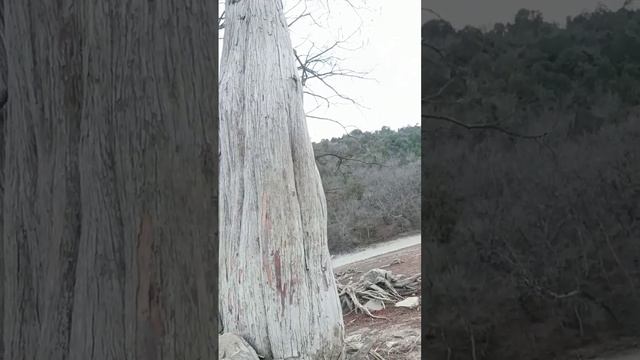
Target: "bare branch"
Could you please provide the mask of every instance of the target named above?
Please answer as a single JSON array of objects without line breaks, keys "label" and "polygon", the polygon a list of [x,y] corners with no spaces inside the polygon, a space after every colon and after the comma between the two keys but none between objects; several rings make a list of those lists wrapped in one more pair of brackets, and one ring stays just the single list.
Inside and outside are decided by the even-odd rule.
[{"label": "bare branch", "polygon": [[456,78],[452,77],[434,94],[426,97],[422,99],[423,103],[431,101],[436,99],[440,97],[444,92],[444,91],[448,89],[450,85],[454,82]]},{"label": "bare branch", "polygon": [[435,46],[424,41],[421,42],[423,43],[421,43],[423,47],[426,47],[437,53],[442,59],[445,59],[445,55],[443,51]]},{"label": "bare branch", "polygon": [[505,129],[497,125],[493,124],[467,124],[451,117],[439,115],[427,114],[422,114],[422,118],[429,119],[441,120],[446,121],[465,128],[469,130],[479,129],[484,130],[493,130],[501,132],[510,136],[526,139],[538,139],[546,136],[549,134],[546,132],[541,134],[535,135],[529,135],[517,133],[510,130]]},{"label": "bare branch", "polygon": [[318,120],[329,121],[337,124],[342,127],[345,132],[345,135],[352,138],[357,139],[349,133],[346,126],[345,126],[341,123],[338,121],[334,119],[324,117],[320,117],[311,115],[306,115],[307,118],[318,119]]},{"label": "bare branch", "polygon": [[296,8],[300,5],[300,3],[304,2],[304,8],[301,13],[297,16],[290,22],[288,23],[288,27],[291,27],[294,23],[303,18],[308,16],[311,17],[314,22],[315,22],[315,20],[307,10],[307,2],[303,0],[299,0],[297,3],[286,12],[285,11],[285,16],[287,16],[289,12]]},{"label": "bare branch", "polygon": [[317,160],[321,158],[330,156],[333,157],[337,158],[338,160],[337,168],[339,168],[343,161],[349,161],[358,162],[363,164],[372,165],[383,167],[387,167],[388,166],[375,162],[369,162],[354,158],[342,156],[337,154],[329,153],[323,153],[325,154],[316,155],[315,158]]},{"label": "bare branch", "polygon": [[288,27],[290,27],[294,24],[299,20],[303,18],[312,15],[309,13],[303,13],[301,14],[289,23],[288,22]]},{"label": "bare branch", "polygon": [[443,17],[438,13],[432,9],[430,8],[424,8],[423,6],[422,11],[430,13],[438,18],[438,19],[443,20]]},{"label": "bare branch", "polygon": [[317,94],[313,92],[307,91],[306,90],[302,92],[315,98],[320,99],[326,102],[328,108],[330,105],[329,97],[327,97]]},{"label": "bare branch", "polygon": [[218,29],[224,29],[225,25],[224,22],[225,16],[225,12],[224,10],[218,19]]}]

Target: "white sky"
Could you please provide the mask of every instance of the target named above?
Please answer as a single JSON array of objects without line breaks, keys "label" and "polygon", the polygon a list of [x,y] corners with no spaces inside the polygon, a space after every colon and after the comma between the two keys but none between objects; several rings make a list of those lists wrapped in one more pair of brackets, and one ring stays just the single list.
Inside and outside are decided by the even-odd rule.
[{"label": "white sky", "polygon": [[[558,24],[564,26],[567,16],[575,16],[584,11],[593,11],[600,3],[614,11],[618,9],[624,4],[624,0],[484,0],[481,7],[476,0],[422,0],[422,6],[433,10],[457,28],[461,28],[468,24],[477,27],[487,26],[491,27],[497,22],[513,22],[516,12],[523,8],[541,11],[545,19]],[[434,17],[424,11],[425,21]]]},{"label": "white sky", "polygon": [[[309,115],[333,119],[340,122],[350,130],[357,128],[364,131],[373,131],[385,126],[395,129],[420,123],[420,14],[418,0],[403,0],[401,7],[397,2],[386,0],[350,0],[357,8],[350,7],[346,0],[328,1],[306,0],[307,11],[314,17],[304,17],[291,26],[292,41],[299,54],[305,53],[312,43],[321,48],[332,44],[337,40],[348,38],[341,48],[335,48],[332,54],[341,60],[338,64],[341,68],[361,72],[368,72],[365,76],[372,80],[341,77],[327,79],[331,86],[344,95],[355,100],[360,106],[339,98],[332,98],[328,107],[324,101],[305,94],[305,107]],[[312,141],[345,135],[344,129],[336,123],[308,117],[307,122]],[[304,1],[284,0],[285,9],[291,9],[287,16],[293,18],[304,11]],[[307,89],[323,96],[333,95],[331,90],[320,83],[309,81]]]}]

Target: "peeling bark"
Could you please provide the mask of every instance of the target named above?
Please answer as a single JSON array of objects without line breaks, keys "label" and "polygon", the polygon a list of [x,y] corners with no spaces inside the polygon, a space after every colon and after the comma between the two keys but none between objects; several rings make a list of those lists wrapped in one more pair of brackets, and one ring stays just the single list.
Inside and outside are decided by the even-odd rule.
[{"label": "peeling bark", "polygon": [[[0,2],[0,92],[0,237],[3,233],[3,223],[2,208],[4,193],[4,166],[5,144],[6,104],[8,100],[7,83],[7,65],[4,38],[5,38],[4,15],[4,2]],[[4,252],[0,241],[0,360],[4,360],[4,350],[3,331],[4,311]]]},{"label": "peeling bark", "polygon": [[217,158],[216,53],[217,29],[213,19],[217,12],[217,3],[165,0],[87,1],[73,0],[46,1],[21,0],[5,2],[9,100],[6,126],[4,168],[6,193],[3,200],[4,314],[4,358],[37,360],[136,359],[212,359],[216,357],[216,309],[217,230]]},{"label": "peeling bark", "polygon": [[221,179],[220,240],[220,305],[225,331],[241,335],[266,359],[340,359],[343,355],[344,326],[327,244],[326,217],[326,204],[307,129],[302,100],[302,88],[295,64],[287,25],[283,13],[281,1],[227,0],[226,5],[225,38],[221,64],[220,99]]}]

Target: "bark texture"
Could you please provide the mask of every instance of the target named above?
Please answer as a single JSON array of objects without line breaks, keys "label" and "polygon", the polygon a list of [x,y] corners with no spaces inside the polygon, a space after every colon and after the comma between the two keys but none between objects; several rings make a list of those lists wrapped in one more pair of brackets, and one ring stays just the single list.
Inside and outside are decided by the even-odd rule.
[{"label": "bark texture", "polygon": [[220,305],[225,331],[241,335],[262,355],[269,359],[340,359],[343,355],[344,326],[327,244],[326,205],[320,177],[315,162],[304,115],[301,84],[295,65],[289,32],[283,13],[281,1],[241,0],[227,0],[225,9],[226,13],[225,37],[221,63],[220,96],[221,178],[220,239]]},{"label": "bark texture", "polygon": [[[3,233],[3,222],[2,209],[4,190],[4,154],[5,142],[4,138],[5,134],[6,112],[6,104],[8,100],[7,83],[7,67],[4,37],[5,39],[4,22],[4,2],[0,0],[0,237]],[[4,359],[3,352],[4,354],[3,328],[4,310],[4,253],[2,250],[2,244],[0,239],[0,360]]]},{"label": "bark texture", "polygon": [[5,1],[9,93],[4,170],[6,195],[3,200],[4,312],[4,358],[36,360],[169,359],[214,359],[217,354],[216,342],[217,214],[217,122],[217,57],[216,3],[207,1],[135,0],[113,1],[83,0],[36,1]]}]

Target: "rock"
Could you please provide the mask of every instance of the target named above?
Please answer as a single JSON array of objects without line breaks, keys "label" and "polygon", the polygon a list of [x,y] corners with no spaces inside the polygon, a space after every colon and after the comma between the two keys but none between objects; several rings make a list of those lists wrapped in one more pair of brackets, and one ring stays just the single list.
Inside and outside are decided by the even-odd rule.
[{"label": "rock", "polygon": [[260,360],[255,350],[248,343],[248,342],[239,336],[231,333],[226,333],[219,336],[219,359],[240,360]]},{"label": "rock", "polygon": [[368,301],[363,305],[363,306],[369,310],[371,312],[375,311],[379,311],[385,308],[385,306],[383,302],[379,300],[372,299]]},{"label": "rock", "polygon": [[405,299],[396,303],[394,307],[404,307],[412,309],[417,307],[420,305],[420,301],[419,297],[409,297]]},{"label": "rock", "polygon": [[375,284],[382,282],[383,283],[394,278],[392,273],[389,271],[381,269],[372,269],[364,273],[361,277],[361,282]]},{"label": "rock", "polygon": [[345,349],[348,354],[350,354],[354,353],[358,351],[364,346],[364,342],[362,340],[362,335],[360,334],[354,334],[356,335],[352,335],[345,338]]}]

